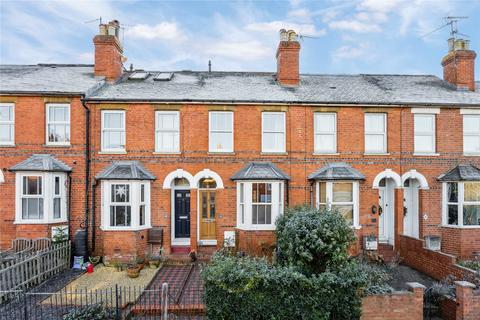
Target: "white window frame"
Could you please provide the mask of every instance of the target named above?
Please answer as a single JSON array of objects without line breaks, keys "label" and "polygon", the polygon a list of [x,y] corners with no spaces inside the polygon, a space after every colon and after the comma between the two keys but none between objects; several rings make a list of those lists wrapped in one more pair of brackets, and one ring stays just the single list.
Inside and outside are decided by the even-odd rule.
[{"label": "white window frame", "polygon": [[4,142],[0,142],[0,146],[11,146],[15,145],[15,104],[13,103],[0,103],[0,108],[3,107],[11,108],[12,116],[12,120],[4,121],[0,120],[0,124],[3,125],[8,125],[10,128],[10,135],[12,138],[12,140]]},{"label": "white window frame", "polygon": [[[180,111],[156,111],[155,114],[155,153],[180,153]],[[161,149],[159,143],[158,144],[159,136],[163,133],[172,133],[177,135],[178,144],[172,149]],[[176,129],[166,129],[160,128],[160,124],[159,117],[162,115],[174,115],[176,118]]]},{"label": "white window frame", "polygon": [[[46,128],[45,132],[46,134],[45,141],[46,145],[69,146],[71,143],[71,108],[70,104],[62,103],[46,103]],[[68,127],[68,135],[69,139],[68,141],[50,142],[49,139],[49,125],[63,125]],[[50,118],[50,108],[54,108],[57,107],[67,108],[67,121],[52,121]]]},{"label": "white window frame", "polygon": [[[278,217],[284,213],[284,202],[285,201],[284,194],[285,187],[284,186],[284,181],[272,180],[251,180],[247,181],[237,181],[237,228],[244,230],[276,230],[275,222]],[[272,184],[271,205],[272,206],[271,213],[271,224],[252,224],[252,211],[253,206],[252,195],[252,186],[256,183],[268,183]],[[241,202],[241,194],[240,196],[241,185],[243,185],[244,195],[244,202]],[[244,209],[244,219],[242,224],[242,204]]]},{"label": "white window frame", "polygon": [[[267,112],[262,112],[262,152],[265,153],[286,153],[286,116],[285,112],[275,112],[265,111]],[[266,131],[264,127],[265,119],[266,114],[267,115],[282,115],[283,121],[283,130],[281,131]],[[265,133],[268,133],[283,134],[283,148],[278,150],[272,149],[266,149],[265,146]]]},{"label": "white window frame", "polygon": [[[314,153],[319,154],[333,154],[337,152],[337,113],[315,112],[314,115]],[[333,116],[334,120],[334,126],[333,131],[322,131],[322,129],[317,127],[317,117],[321,117],[322,116]],[[333,149],[329,149],[321,148],[321,146],[317,145],[315,137],[319,136],[323,136],[333,136],[334,140],[334,147]]]},{"label": "white window frame", "polygon": [[[67,180],[67,173],[51,172],[29,172],[25,171],[23,172],[16,172],[16,211],[14,224],[41,224],[60,223],[67,222],[67,188],[66,184]],[[22,199],[24,198],[23,193],[23,178],[28,176],[42,177],[42,194],[44,210],[42,219],[24,219],[22,215]],[[61,198],[61,213],[60,218],[54,218],[54,198]],[[55,177],[60,177],[60,195],[55,195],[54,185]]]},{"label": "white window frame", "polygon": [[480,154],[480,149],[477,151],[466,151],[465,147],[467,143],[466,142],[466,136],[472,136],[476,137],[480,139],[480,131],[474,132],[466,132],[465,119],[469,118],[473,118],[478,120],[479,122],[480,120],[480,114],[468,113],[463,113],[463,151],[464,155],[470,155],[479,156]]},{"label": "white window frame", "polygon": [[[360,228],[359,219],[359,181],[343,180],[328,181],[320,180],[315,183],[315,188],[316,199],[315,197],[316,208],[319,209],[321,204],[326,206],[326,208],[331,209],[333,205],[353,205],[353,215],[352,228]],[[352,202],[333,202],[333,183],[352,183]],[[326,191],[326,203],[320,203],[320,183],[325,183]]]},{"label": "white window frame", "polygon": [[[210,111],[209,114],[209,152],[216,153],[230,153],[234,151],[234,113],[231,111]],[[230,131],[226,130],[222,130],[214,129],[212,127],[212,116],[216,114],[230,114],[231,116],[231,121],[230,125],[231,129]],[[212,133],[224,133],[229,134],[230,142],[230,143],[232,147],[230,148],[217,149],[212,143],[213,141],[212,137]]]},{"label": "white window frame", "polygon": [[[101,182],[101,195],[102,193],[101,202],[102,202],[101,209],[101,229],[105,231],[131,231],[142,230],[151,228],[151,185],[150,181],[144,180],[105,180]],[[131,207],[131,226],[111,226],[110,215],[110,206],[114,204],[111,200],[111,185],[124,184],[130,186],[130,199],[129,204]],[[145,203],[145,225],[140,225],[140,205]],[[141,187],[142,183],[145,187],[145,201],[141,203],[140,198]]]},{"label": "white window frame", "polygon": [[[386,154],[388,149],[387,141],[387,137],[388,129],[387,122],[388,118],[386,113],[380,113],[368,112],[364,114],[364,142],[365,154]],[[384,126],[384,131],[379,131],[371,130],[367,129],[367,117],[370,116],[379,116],[377,115],[381,115],[383,116]],[[383,135],[383,149],[381,150],[367,150],[367,136],[376,136],[379,135]]]},{"label": "white window frame", "polygon": [[[117,152],[124,153],[126,149],[126,110],[101,110],[101,148],[102,152],[106,152],[106,153],[110,152],[115,153]],[[104,145],[105,140],[104,133],[107,132],[116,132],[119,131],[121,135],[121,142],[123,139],[123,148],[106,148]],[[123,129],[111,128],[105,128],[105,114],[123,114]]]},{"label": "white window frame", "polygon": [[[480,225],[464,225],[463,221],[464,217],[463,208],[464,204],[469,205],[480,205],[480,201],[464,201],[464,183],[480,183],[480,182],[476,181],[467,181],[461,182],[453,181],[451,182],[442,182],[442,225],[445,227],[459,228],[472,229],[480,229]],[[457,204],[458,206],[458,224],[454,225],[448,224],[448,205]],[[458,203],[448,202],[448,183],[456,183],[458,186]]]},{"label": "white window frame", "polygon": [[[436,115],[434,114],[418,113],[414,113],[414,154],[421,155],[431,155],[435,154],[436,150]],[[425,130],[424,128],[417,128],[415,125],[415,120],[418,118],[429,118],[432,122],[432,131]],[[431,140],[431,149],[427,150],[428,149],[419,149],[419,147],[415,141],[417,136],[425,137],[429,137]]]}]

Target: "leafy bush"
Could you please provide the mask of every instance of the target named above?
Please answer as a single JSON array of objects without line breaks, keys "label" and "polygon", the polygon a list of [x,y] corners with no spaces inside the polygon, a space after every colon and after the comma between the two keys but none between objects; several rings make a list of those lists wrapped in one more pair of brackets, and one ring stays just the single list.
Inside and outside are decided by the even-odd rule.
[{"label": "leafy bush", "polygon": [[115,314],[114,310],[106,308],[106,307],[99,303],[100,304],[95,304],[90,306],[86,306],[71,310],[67,315],[63,316],[63,320],[111,320],[115,319]]},{"label": "leafy bush", "polygon": [[276,221],[277,251],[277,262],[282,265],[291,265],[296,266],[308,273],[314,274],[323,272],[329,269],[336,269],[342,267],[348,260],[348,249],[355,237],[352,229],[346,221],[337,211],[323,210],[322,211],[308,207],[296,207],[289,210]]},{"label": "leafy bush", "polygon": [[290,266],[272,266],[266,260],[247,257],[239,257],[218,253],[213,258],[210,264],[202,272],[202,276],[205,282],[205,300],[208,318],[212,320],[219,319],[352,319],[358,319],[360,315],[362,289],[365,285],[364,278],[360,277],[355,268],[347,267],[336,273],[332,272],[326,272],[311,276],[301,273],[298,268]]},{"label": "leafy bush", "polygon": [[475,260],[467,260],[459,261],[458,264],[462,266],[473,270],[480,274],[480,258],[476,258]]}]

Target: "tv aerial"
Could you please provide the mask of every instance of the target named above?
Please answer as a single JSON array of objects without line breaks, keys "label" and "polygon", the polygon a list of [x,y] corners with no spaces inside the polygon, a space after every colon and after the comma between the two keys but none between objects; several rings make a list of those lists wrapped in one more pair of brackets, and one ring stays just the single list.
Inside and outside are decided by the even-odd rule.
[{"label": "tv aerial", "polygon": [[467,35],[459,32],[458,29],[458,22],[461,20],[468,19],[468,16],[448,16],[443,18],[446,22],[446,23],[435,29],[421,36],[421,38],[423,38],[444,28],[449,27],[450,27],[450,34],[451,38],[456,39],[458,34],[459,35],[466,37],[470,37]]}]

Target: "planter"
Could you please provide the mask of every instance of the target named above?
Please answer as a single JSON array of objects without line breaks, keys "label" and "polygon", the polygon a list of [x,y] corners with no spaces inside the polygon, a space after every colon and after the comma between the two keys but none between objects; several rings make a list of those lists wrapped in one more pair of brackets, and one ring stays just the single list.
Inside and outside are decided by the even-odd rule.
[{"label": "planter", "polygon": [[149,267],[153,269],[155,269],[159,267],[160,263],[160,261],[158,260],[150,260],[149,263]]},{"label": "planter", "polygon": [[136,278],[138,277],[140,273],[140,269],[139,266],[131,266],[127,268],[127,273],[128,277],[132,278]]}]

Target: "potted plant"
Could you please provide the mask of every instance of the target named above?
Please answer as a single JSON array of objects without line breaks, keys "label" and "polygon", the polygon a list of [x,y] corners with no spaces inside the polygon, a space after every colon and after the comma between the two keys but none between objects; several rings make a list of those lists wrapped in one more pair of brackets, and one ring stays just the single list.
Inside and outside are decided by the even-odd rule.
[{"label": "potted plant", "polygon": [[145,258],[143,257],[137,257],[136,262],[136,263],[140,270],[142,270],[144,267],[146,263]]},{"label": "potted plant", "polygon": [[117,270],[115,271],[119,272],[123,270],[123,266],[121,262],[117,260],[113,260],[115,261],[112,261],[112,266]]},{"label": "potted plant", "polygon": [[100,262],[101,258],[100,256],[90,256],[89,259],[90,263],[91,263],[95,266]]},{"label": "potted plant", "polygon": [[128,277],[133,278],[137,278],[139,276],[140,272],[140,267],[135,263],[131,263],[133,264],[129,264],[127,268],[127,273]]}]

